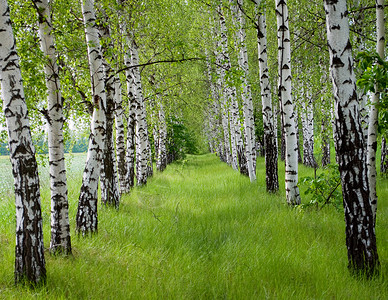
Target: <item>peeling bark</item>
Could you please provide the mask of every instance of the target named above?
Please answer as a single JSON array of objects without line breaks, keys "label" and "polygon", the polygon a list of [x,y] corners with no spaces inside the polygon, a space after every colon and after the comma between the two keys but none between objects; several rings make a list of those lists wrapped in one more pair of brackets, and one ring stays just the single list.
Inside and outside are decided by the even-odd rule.
[{"label": "peeling bark", "polygon": [[59,69],[56,62],[57,56],[52,29],[51,17],[48,0],[33,0],[38,15],[40,43],[42,51],[46,58],[44,67],[48,97],[47,122],[48,132],[49,164],[51,199],[51,229],[50,252],[57,253],[71,254],[71,244],[70,229],[68,213],[68,207],[67,184],[64,151],[63,124],[64,124],[63,107],[63,99],[61,93],[61,87],[59,77]]},{"label": "peeling bark", "polygon": [[9,7],[6,0],[0,0],[0,67],[1,95],[3,99],[3,111],[6,119],[11,163],[14,180],[15,191],[16,225],[15,268],[15,283],[27,283],[33,285],[44,283],[46,278],[41,209],[38,171],[35,156],[35,151],[32,140],[19,63],[19,58],[16,51],[15,41],[11,24]]},{"label": "peeling bark", "polygon": [[347,15],[346,0],[325,0],[326,25],[329,51],[330,55],[330,69],[335,101],[335,145],[341,178],[346,230],[346,242],[348,253],[349,270],[357,274],[361,273],[371,277],[379,268],[379,261],[377,252],[373,213],[369,199],[369,183],[367,179],[366,153],[360,120],[359,107],[353,70],[353,60],[351,52],[352,48],[349,38],[349,25]]},{"label": "peeling bark", "polygon": [[88,49],[89,65],[91,80],[91,87],[94,107],[89,142],[86,164],[83,175],[76,218],[76,230],[83,235],[91,233],[97,232],[98,221],[97,216],[98,185],[104,149],[105,129],[106,116],[105,118],[106,102],[104,68],[100,43],[100,36],[98,28],[96,24],[94,0],[83,0],[82,10],[84,21],[86,38]]}]

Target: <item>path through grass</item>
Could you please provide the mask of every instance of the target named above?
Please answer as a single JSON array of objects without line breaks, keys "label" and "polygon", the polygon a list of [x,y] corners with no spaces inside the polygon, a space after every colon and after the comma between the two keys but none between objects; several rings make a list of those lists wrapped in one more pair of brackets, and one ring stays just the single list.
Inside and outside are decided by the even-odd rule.
[{"label": "path through grass", "polygon": [[[77,238],[73,232],[72,239],[74,256],[69,258],[53,257],[47,253],[48,282],[46,287],[34,291],[13,286],[13,276],[14,226],[12,200],[0,202],[0,298],[97,299],[263,299],[388,299],[388,237],[387,180],[380,179],[380,198],[377,231],[379,252],[383,266],[381,276],[371,281],[358,280],[348,275],[345,243],[343,215],[328,207],[319,212],[313,210],[305,211],[286,207],[284,194],[268,195],[265,191],[264,162],[260,158],[258,162],[258,181],[252,184],[212,155],[188,156],[186,160],[169,166],[164,173],[155,175],[145,187],[135,189],[130,196],[123,197],[120,211],[101,208],[99,212],[99,234],[89,238]],[[70,197],[71,225],[74,230],[77,197],[80,181],[75,179],[71,184]],[[49,246],[49,193],[44,191],[45,246]],[[312,171],[301,167],[301,175]]]}]

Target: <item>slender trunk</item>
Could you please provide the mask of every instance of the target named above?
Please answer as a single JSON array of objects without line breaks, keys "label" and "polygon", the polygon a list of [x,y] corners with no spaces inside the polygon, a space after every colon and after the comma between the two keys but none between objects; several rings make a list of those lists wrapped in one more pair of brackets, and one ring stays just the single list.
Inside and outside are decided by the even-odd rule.
[{"label": "slender trunk", "polygon": [[231,117],[230,113],[233,99],[232,96],[232,91],[230,86],[226,79],[227,72],[231,70],[231,64],[228,51],[228,44],[227,31],[224,13],[222,5],[218,5],[217,12],[219,16],[220,32],[220,44],[221,48],[220,59],[220,65],[222,66],[220,70],[221,75],[220,77],[222,93],[222,119],[224,134],[224,142],[226,151],[227,163],[232,166],[232,168],[236,170],[238,169],[237,160],[237,153],[235,143],[233,146],[233,142],[235,142],[235,135],[231,132],[232,124]]},{"label": "slender trunk", "polygon": [[83,0],[82,10],[85,26],[86,40],[88,48],[89,65],[91,80],[91,87],[94,107],[89,142],[86,165],[84,170],[76,218],[76,230],[84,235],[88,233],[97,232],[98,221],[97,216],[98,184],[104,149],[106,97],[105,90],[104,69],[100,44],[100,38],[99,31],[96,24],[94,0]]},{"label": "slender trunk", "polygon": [[305,100],[302,104],[302,115],[303,137],[303,165],[314,168],[318,166],[314,157],[314,126],[313,105],[312,100],[310,94],[306,93],[308,104],[307,102],[307,107]]},{"label": "slender trunk", "polygon": [[103,159],[103,163],[101,167],[101,202],[105,205],[113,206],[117,209],[119,209],[120,197],[118,182],[118,177],[116,163],[116,158],[114,146],[114,139],[113,128],[114,124],[115,94],[116,91],[115,84],[116,79],[113,73],[114,71],[111,66],[107,61],[108,57],[108,48],[113,48],[113,44],[111,41],[110,30],[107,21],[107,17],[105,16],[100,29],[101,35],[104,40],[102,50],[106,81],[105,80],[106,100],[106,124],[105,139]]},{"label": "slender trunk", "polygon": [[127,175],[126,161],[125,140],[124,130],[123,113],[120,78],[117,76],[115,79],[115,110],[116,132],[116,142],[117,164],[119,180],[120,194],[123,194],[129,192],[126,187],[127,187],[126,183],[125,183]]},{"label": "slender trunk", "polygon": [[300,197],[298,185],[298,154],[296,125],[294,104],[293,104],[291,92],[291,65],[290,36],[290,32],[288,26],[288,14],[287,1],[275,0],[276,4],[276,10],[278,29],[278,47],[279,77],[279,97],[281,102],[283,115],[286,153],[285,158],[285,179],[287,203],[293,205],[300,204]]},{"label": "slender trunk", "polygon": [[[126,164],[126,179],[124,183],[125,187],[127,194],[134,185],[135,169],[135,109],[136,105],[134,83],[135,78],[134,76],[133,69],[127,69],[126,73],[127,95],[129,103],[127,125],[127,141]],[[126,67],[132,66],[132,62],[130,52],[124,55],[125,59],[125,63]],[[127,46],[131,44],[127,41]]]},{"label": "slender trunk", "polygon": [[51,16],[47,0],[33,0],[38,14],[40,43],[42,51],[47,59],[44,67],[48,97],[47,123],[48,129],[48,140],[50,175],[51,205],[51,229],[50,252],[57,253],[71,254],[71,246],[70,229],[68,213],[68,207],[67,186],[65,160],[64,154],[63,129],[64,120],[63,111],[63,101],[60,84],[58,66],[56,62],[56,49],[52,32]]},{"label": "slender trunk", "polygon": [[[242,137],[236,130],[240,130],[241,124],[239,127],[238,105],[236,99],[236,94],[235,87],[229,86],[231,85],[224,79],[225,86],[224,93],[226,114],[228,115],[228,127],[227,129],[230,136],[230,164],[234,170],[238,170],[238,156],[237,149],[238,139]],[[231,64],[228,47],[228,38],[225,17],[222,10],[220,10],[220,20],[221,36],[222,52],[224,61],[224,65],[226,72],[231,72]],[[227,140],[229,143],[229,136]]]},{"label": "slender trunk", "polygon": [[[376,161],[377,142],[378,114],[378,107],[380,96],[380,92],[377,85],[375,85],[375,93],[372,94],[371,101],[369,116],[368,136],[367,143],[367,161],[368,171],[369,189],[370,187],[369,195],[371,203],[374,220],[376,218],[377,204],[378,196],[377,198],[376,183],[377,176]],[[385,35],[384,5],[384,0],[376,0],[376,16],[377,40],[376,51],[380,57],[380,58],[384,59]]]},{"label": "slender trunk", "polygon": [[[135,79],[134,83],[135,89],[135,98],[136,102],[135,111],[135,120],[136,128],[135,132],[136,148],[136,173],[137,185],[140,186],[147,184],[147,176],[149,173],[149,150],[148,133],[146,117],[146,112],[143,97],[141,81],[140,72],[139,68],[135,66],[134,71]],[[132,40],[132,45],[131,49],[132,53],[132,61],[133,65],[138,65],[139,63],[138,51],[137,46],[134,40]]]},{"label": "slender trunk", "polygon": [[[258,15],[258,24],[257,28],[259,61],[260,77],[260,84],[262,103],[262,109],[264,133],[265,164],[266,166],[266,187],[268,192],[274,192],[279,191],[277,155],[274,126],[274,119],[272,109],[271,89],[269,79],[269,73],[267,63],[267,44],[266,21],[266,15],[265,10]],[[256,1],[256,9],[259,10],[260,2],[262,1]]]},{"label": "slender trunk", "polygon": [[[248,60],[246,42],[245,21],[244,16],[241,9],[238,10],[239,28],[239,39],[240,43],[239,64],[243,72],[242,94],[243,104],[244,125],[245,147],[246,157],[249,176],[251,182],[256,181],[256,162],[255,139],[255,132],[253,112],[253,105],[250,86],[248,82],[249,69],[248,66]],[[243,5],[243,0],[238,0],[239,7],[241,8]]]},{"label": "slender trunk", "polygon": [[15,271],[15,284],[28,282],[33,285],[45,282],[46,276],[40,197],[39,180],[34,148],[31,135],[19,63],[19,58],[16,51],[14,35],[12,30],[8,4],[6,0],[0,0],[0,67],[1,95],[3,99],[3,109],[8,131],[10,157],[14,179],[15,193],[16,221]]},{"label": "slender trunk", "polygon": [[167,132],[167,128],[165,118],[164,107],[160,100],[159,103],[159,132],[158,153],[157,170],[163,172],[167,165],[166,144]]},{"label": "slender trunk", "polygon": [[346,229],[346,242],[348,253],[349,268],[357,274],[363,273],[369,276],[373,275],[379,268],[373,213],[369,199],[369,184],[367,178],[366,151],[360,121],[359,110],[353,66],[352,49],[349,37],[349,25],[347,15],[346,0],[325,0],[326,22],[327,34],[330,57],[330,69],[333,86],[335,102],[335,141],[338,165],[341,177]]}]

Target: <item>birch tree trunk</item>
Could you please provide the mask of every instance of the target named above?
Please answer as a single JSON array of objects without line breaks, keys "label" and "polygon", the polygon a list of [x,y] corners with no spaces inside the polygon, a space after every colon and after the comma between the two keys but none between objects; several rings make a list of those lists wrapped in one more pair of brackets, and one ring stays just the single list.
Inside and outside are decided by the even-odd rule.
[{"label": "birch tree trunk", "polygon": [[379,261],[377,252],[373,213],[369,199],[369,186],[367,175],[366,155],[360,120],[355,78],[353,71],[353,60],[351,52],[352,48],[349,38],[349,25],[347,15],[346,0],[324,0],[327,34],[330,57],[330,69],[333,86],[335,102],[335,145],[341,178],[346,228],[346,242],[348,253],[349,268],[357,274],[361,273],[371,276],[379,269]]},{"label": "birch tree trunk", "polygon": [[124,54],[124,61],[126,68],[127,68],[125,72],[126,76],[126,89],[128,101],[129,102],[128,107],[127,131],[126,158],[126,174],[125,181],[123,181],[123,188],[126,193],[129,193],[131,188],[134,186],[135,168],[135,117],[136,119],[135,111],[136,107],[135,88],[135,80],[134,69],[129,67],[133,65],[132,58],[131,50],[132,44],[130,37],[126,31],[126,28],[123,24],[123,33],[125,36],[127,50]]},{"label": "birch tree trunk", "polygon": [[76,218],[76,230],[84,235],[88,233],[97,232],[98,219],[97,218],[98,183],[104,150],[106,98],[105,89],[104,70],[100,42],[100,35],[96,24],[94,0],[84,0],[82,7],[86,38],[88,49],[89,65],[91,80],[91,86],[93,101],[93,113],[86,164],[84,171],[83,176]]},{"label": "birch tree trunk", "polygon": [[278,157],[275,138],[274,121],[272,106],[271,89],[269,79],[269,73],[267,63],[267,43],[266,20],[266,14],[265,10],[261,13],[259,12],[261,0],[257,0],[256,5],[256,9],[258,13],[258,24],[257,29],[259,62],[260,80],[260,84],[262,103],[262,109],[264,133],[265,164],[266,166],[266,187],[268,192],[275,192],[279,190],[278,173],[278,166],[277,161]]},{"label": "birch tree trunk", "polygon": [[124,194],[130,191],[126,189],[126,183],[125,183],[127,176],[126,159],[125,142],[125,138],[123,116],[122,98],[121,91],[121,85],[120,78],[117,76],[114,83],[115,87],[115,113],[116,135],[116,143],[117,165],[118,170],[120,194]]},{"label": "birch tree trunk", "polygon": [[159,116],[158,114],[159,119],[158,150],[157,170],[161,172],[164,171],[167,165],[167,156],[166,145],[167,133],[167,129],[163,104],[162,104],[160,98],[159,100]]},{"label": "birch tree trunk", "polygon": [[[225,18],[222,5],[218,5],[217,12],[219,16],[220,32],[220,45],[221,47],[220,60],[219,64],[221,65],[220,72],[221,74],[220,79],[221,85],[220,87],[222,91],[221,95],[222,99],[222,120],[224,135],[224,142],[226,154],[226,159],[228,164],[232,166],[232,168],[236,170],[238,169],[237,162],[237,152],[235,146],[231,145],[231,132],[229,128],[231,127],[230,116],[230,110],[232,98],[231,93],[231,89],[226,81],[226,72],[230,70],[231,66],[230,60],[228,52],[228,45],[227,30],[225,22]],[[233,141],[235,138],[233,134]]]},{"label": "birch tree trunk", "polygon": [[[377,204],[378,196],[377,198],[376,183],[377,176],[376,161],[377,142],[378,112],[378,107],[380,96],[380,92],[378,89],[377,85],[375,85],[375,93],[372,94],[370,110],[369,115],[368,138],[367,143],[367,158],[368,174],[370,199],[372,208],[373,215],[374,219],[376,218]],[[381,58],[384,59],[385,37],[384,3],[384,0],[376,0],[376,22],[377,40],[376,51]]]},{"label": "birch tree trunk", "polygon": [[35,156],[35,150],[32,141],[20,69],[10,17],[10,11],[6,0],[0,0],[0,67],[1,93],[3,101],[3,110],[6,120],[8,134],[10,157],[14,179],[16,216],[15,274],[15,284],[28,282],[33,285],[45,282],[46,278],[41,209],[38,171]]},{"label": "birch tree trunk", "polygon": [[48,132],[48,142],[51,201],[51,229],[50,252],[57,253],[71,254],[71,244],[70,229],[68,213],[68,205],[66,171],[65,163],[64,150],[63,125],[64,121],[63,110],[63,101],[60,84],[58,66],[56,62],[56,49],[52,32],[51,14],[47,0],[33,0],[38,15],[40,43],[42,51],[46,58],[44,69],[48,94],[47,124]]},{"label": "birch tree trunk", "polygon": [[302,102],[302,115],[303,137],[303,164],[309,167],[315,168],[318,166],[314,157],[314,122],[313,107],[313,103],[310,95],[308,91],[306,94],[307,102],[308,100],[307,107],[305,101]]},{"label": "birch tree trunk", "polygon": [[[244,123],[245,145],[247,164],[250,181],[252,182],[256,180],[256,164],[255,137],[255,133],[253,113],[253,106],[250,86],[248,82],[248,76],[249,72],[247,50],[246,45],[245,20],[241,9],[238,10],[239,26],[240,49],[239,58],[239,64],[244,73],[243,77],[242,92],[243,105]],[[242,0],[238,0],[238,4],[240,8],[244,5]]]},{"label": "birch tree trunk", "polygon": [[101,35],[104,40],[104,47],[102,47],[103,61],[105,71],[106,111],[106,117],[105,136],[103,158],[103,163],[101,167],[101,202],[105,205],[113,206],[117,209],[119,209],[120,197],[118,183],[118,177],[116,163],[116,158],[114,146],[114,137],[113,132],[114,118],[115,100],[116,94],[115,83],[116,79],[112,71],[114,71],[108,61],[108,48],[113,48],[113,44],[111,41],[110,30],[107,21],[107,16],[104,16],[100,28]]},{"label": "birch tree trunk", "polygon": [[[136,128],[135,132],[136,148],[136,173],[137,185],[140,186],[147,184],[149,150],[148,145],[148,133],[146,117],[146,112],[143,99],[140,71],[138,67],[134,67],[134,76],[135,98],[136,102],[135,109],[135,118]],[[139,65],[138,51],[137,46],[133,39],[131,49],[132,53],[132,65]]]},{"label": "birch tree trunk", "polygon": [[300,197],[298,185],[298,153],[295,111],[291,93],[291,65],[290,36],[288,25],[288,15],[287,0],[275,0],[278,29],[278,49],[279,77],[279,97],[281,102],[284,125],[285,143],[286,150],[285,157],[285,184],[287,203],[293,205],[300,204]]}]

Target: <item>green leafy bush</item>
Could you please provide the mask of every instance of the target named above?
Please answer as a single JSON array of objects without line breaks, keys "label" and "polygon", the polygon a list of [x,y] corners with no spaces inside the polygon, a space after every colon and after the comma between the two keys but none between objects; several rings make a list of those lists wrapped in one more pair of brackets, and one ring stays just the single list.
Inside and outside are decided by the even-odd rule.
[{"label": "green leafy bush", "polygon": [[340,187],[341,183],[340,173],[339,173],[337,165],[332,164],[327,166],[323,168],[321,173],[317,175],[317,170],[315,170],[314,177],[307,176],[302,178],[301,181],[303,185],[308,186],[304,194],[313,196],[309,203],[303,205],[303,207],[310,207],[314,206],[318,209],[322,209],[326,205],[333,205],[339,212],[342,208],[342,195]]}]

